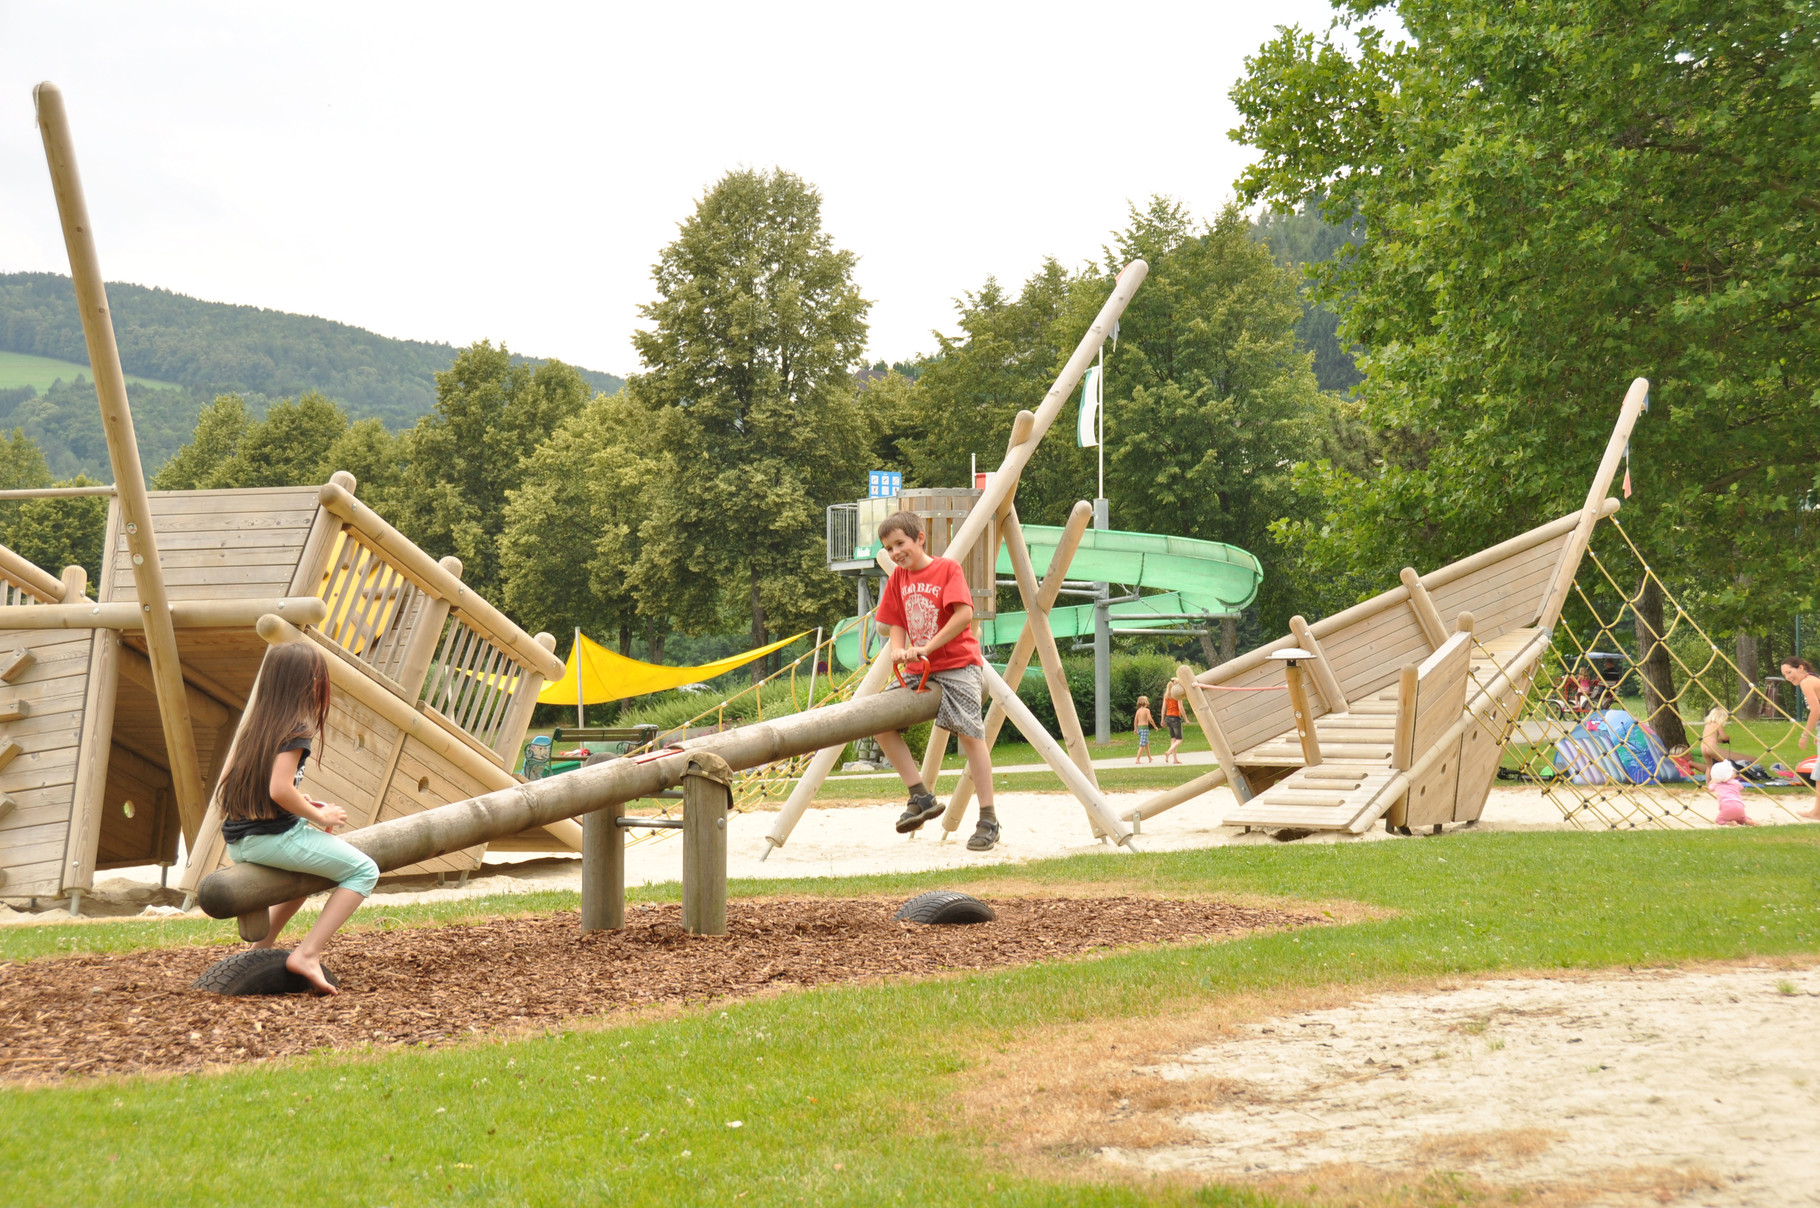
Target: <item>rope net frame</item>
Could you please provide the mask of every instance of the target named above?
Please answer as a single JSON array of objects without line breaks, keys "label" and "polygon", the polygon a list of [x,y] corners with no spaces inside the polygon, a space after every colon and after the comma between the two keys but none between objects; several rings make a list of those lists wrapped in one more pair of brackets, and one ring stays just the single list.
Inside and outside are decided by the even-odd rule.
[{"label": "rope net frame", "polygon": [[[1791,769],[1805,754],[1796,748],[1801,724],[1759,683],[1749,682],[1735,663],[1654,571],[1615,515],[1604,518],[1595,530],[1553,640],[1529,679],[1520,707],[1500,723],[1496,715],[1480,720],[1505,751],[1500,770],[1537,784],[1566,821],[1582,829],[1678,828],[1711,825],[1719,803],[1705,787],[1701,737],[1714,708],[1727,711],[1721,723],[1727,742],[1756,749],[1744,751],[1764,773],[1762,780],[1743,779],[1747,809],[1756,821],[1797,822],[1797,813],[1820,799]],[[1666,750],[1656,723],[1672,712],[1687,733],[1688,753],[1677,758],[1642,757],[1624,767],[1610,755],[1581,764],[1579,776],[1556,753],[1589,717],[1608,709],[1624,709],[1656,743],[1654,749]],[[1661,630],[1638,612],[1637,603],[1652,584],[1662,594]],[[1642,670],[1651,660],[1666,656],[1671,692],[1659,692]],[[1581,691],[1582,675],[1591,678],[1591,692]],[[1606,671],[1615,660],[1622,670],[1613,678]]]}]

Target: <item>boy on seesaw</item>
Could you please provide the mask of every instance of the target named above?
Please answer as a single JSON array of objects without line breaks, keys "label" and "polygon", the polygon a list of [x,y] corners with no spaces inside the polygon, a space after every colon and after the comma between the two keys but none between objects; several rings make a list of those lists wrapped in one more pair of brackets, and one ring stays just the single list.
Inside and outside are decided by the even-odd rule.
[{"label": "boy on seesaw", "polygon": [[[981,714],[983,656],[970,626],[974,614],[969,587],[957,561],[928,554],[921,520],[913,513],[901,510],[885,519],[879,526],[879,541],[896,566],[885,585],[877,613],[878,624],[889,627],[888,656],[895,665],[926,663],[927,677],[943,690],[934,725],[955,735],[965,756],[979,803],[979,820],[967,850],[984,852],[995,846],[1000,832],[993,801],[991,758]],[[922,779],[917,760],[898,731],[874,736],[909,790],[909,804],[896,823],[898,833],[912,833],[945,809]]]}]

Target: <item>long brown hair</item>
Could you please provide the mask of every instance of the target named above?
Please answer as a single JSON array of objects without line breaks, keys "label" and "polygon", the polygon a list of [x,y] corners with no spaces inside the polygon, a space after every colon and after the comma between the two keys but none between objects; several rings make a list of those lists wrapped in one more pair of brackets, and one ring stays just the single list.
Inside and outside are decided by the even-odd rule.
[{"label": "long brown hair", "polygon": [[280,815],[269,795],[272,766],[282,746],[293,738],[322,734],[329,710],[330,684],[325,657],[308,640],[271,645],[264,656],[253,697],[246,710],[220,782],[219,797],[225,817],[236,819],[271,819]]}]

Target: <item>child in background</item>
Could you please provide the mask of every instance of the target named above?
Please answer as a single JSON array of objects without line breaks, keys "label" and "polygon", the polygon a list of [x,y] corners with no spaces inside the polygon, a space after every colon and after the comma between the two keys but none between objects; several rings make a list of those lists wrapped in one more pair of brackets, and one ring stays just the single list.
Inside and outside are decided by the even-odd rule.
[{"label": "child in background", "polygon": [[1748,817],[1743,801],[1742,788],[1735,765],[1728,761],[1722,760],[1713,764],[1708,772],[1708,787],[1720,804],[1716,820],[1718,825],[1740,825],[1753,826],[1758,824]]},{"label": "child in background", "polygon": [[[321,738],[329,711],[330,685],[324,655],[307,641],[273,645],[267,651],[219,787],[227,853],[237,863],[252,863],[323,876],[338,882],[309,933],[284,961],[287,969],[306,978],[318,993],[331,996],[338,991],[322,974],[320,957],[328,941],[376,885],[379,871],[371,858],[328,832],[347,823],[346,811],[337,805],[313,801],[298,789],[314,742]],[[269,934],[254,947],[273,947],[279,932],[307,900],[303,897],[269,908]]]},{"label": "child in background", "polygon": [[[955,735],[965,756],[979,803],[979,823],[966,848],[985,852],[995,846],[1001,833],[993,801],[992,765],[981,710],[984,659],[971,626],[973,611],[971,594],[960,565],[949,558],[929,556],[920,518],[902,510],[886,518],[878,528],[880,543],[896,565],[879,597],[878,624],[889,627],[888,653],[894,664],[927,663],[930,679],[943,690],[934,725]],[[909,803],[895,825],[898,833],[910,833],[945,810],[922,780],[920,766],[899,732],[874,736],[909,791]]]},{"label": "child in background", "polygon": [[1134,714],[1134,729],[1137,739],[1138,752],[1135,763],[1154,762],[1154,756],[1151,752],[1149,742],[1150,731],[1154,724],[1154,719],[1149,708],[1148,697],[1140,695],[1137,699],[1137,708]]},{"label": "child in background", "polygon": [[1183,741],[1183,721],[1182,698],[1186,692],[1177,682],[1172,682],[1166,691],[1163,709],[1164,713],[1163,720],[1172,741],[1164,754],[1165,763],[1182,763],[1177,752]]}]

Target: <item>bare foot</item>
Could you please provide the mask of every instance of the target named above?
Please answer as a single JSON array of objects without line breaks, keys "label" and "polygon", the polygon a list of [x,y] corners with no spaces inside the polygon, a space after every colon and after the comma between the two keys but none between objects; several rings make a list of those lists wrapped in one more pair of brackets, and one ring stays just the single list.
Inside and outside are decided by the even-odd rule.
[{"label": "bare foot", "polygon": [[338,993],[336,988],[323,977],[319,958],[305,955],[300,951],[294,950],[287,958],[285,965],[286,969],[303,977],[310,982],[314,992],[323,996],[332,996]]},{"label": "bare foot", "polygon": [[1795,816],[1805,818],[1816,819],[1820,819],[1820,809],[1801,812],[1796,812]]}]

